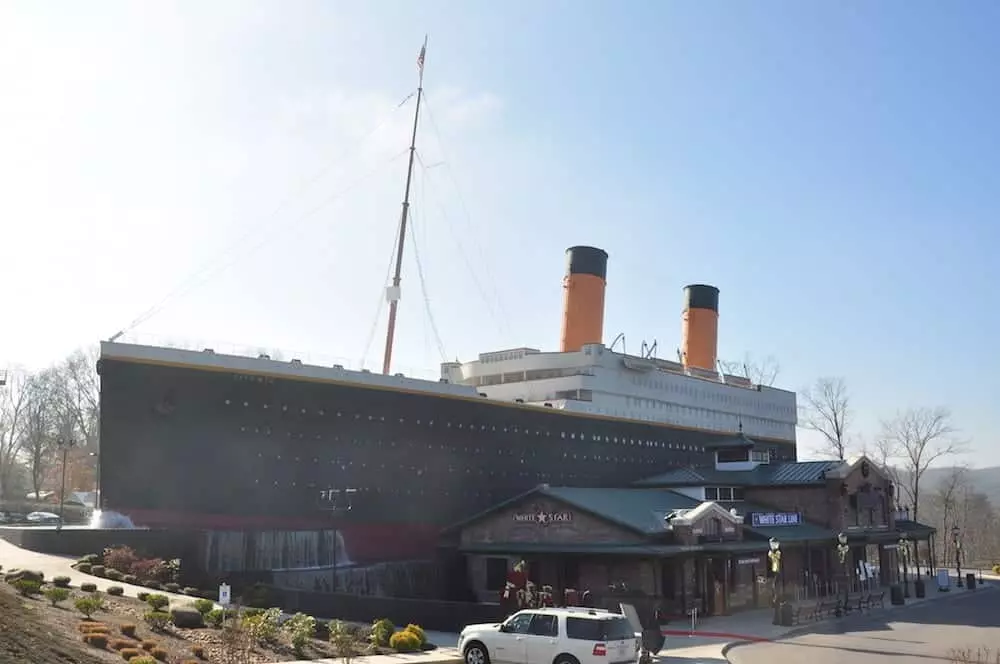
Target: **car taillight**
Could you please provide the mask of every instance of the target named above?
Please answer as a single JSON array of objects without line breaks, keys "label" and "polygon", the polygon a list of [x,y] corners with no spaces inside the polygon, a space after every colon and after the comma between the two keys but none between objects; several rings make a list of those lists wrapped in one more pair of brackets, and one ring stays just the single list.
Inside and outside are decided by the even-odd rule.
[{"label": "car taillight", "polygon": [[602,643],[598,643],[594,645],[592,655],[595,656],[602,656],[602,657],[607,655],[607,648],[606,644]]}]

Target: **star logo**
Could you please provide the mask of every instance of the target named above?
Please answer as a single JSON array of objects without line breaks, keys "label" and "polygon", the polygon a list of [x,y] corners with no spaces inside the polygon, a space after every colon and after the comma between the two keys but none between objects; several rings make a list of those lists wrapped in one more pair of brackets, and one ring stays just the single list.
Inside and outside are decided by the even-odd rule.
[{"label": "star logo", "polygon": [[542,511],[538,511],[536,515],[536,519],[538,523],[543,525],[548,523],[549,516],[546,512]]}]

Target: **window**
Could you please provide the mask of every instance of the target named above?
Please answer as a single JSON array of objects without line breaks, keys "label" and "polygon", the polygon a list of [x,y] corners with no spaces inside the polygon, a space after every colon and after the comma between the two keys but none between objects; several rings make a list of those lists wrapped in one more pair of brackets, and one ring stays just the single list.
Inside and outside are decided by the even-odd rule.
[{"label": "window", "polygon": [[518,634],[527,634],[533,617],[537,614],[526,612],[515,614],[504,623],[505,628],[504,632]]},{"label": "window", "polygon": [[707,487],[705,490],[705,499],[709,501],[714,501],[719,500],[719,493],[718,488],[714,487]]},{"label": "window", "polygon": [[733,501],[740,501],[745,500],[745,489],[741,487],[735,487],[732,489]]},{"label": "window", "polygon": [[728,487],[722,487],[718,489],[719,500],[724,501],[731,501],[733,498],[733,493],[732,488]]},{"label": "window", "polygon": [[592,619],[572,617],[566,617],[567,637],[575,640],[594,641],[601,642],[634,639],[634,632],[629,621],[625,618]]},{"label": "window", "polygon": [[557,616],[548,614],[535,614],[529,628],[529,634],[533,635],[553,637],[558,636],[558,621]]}]

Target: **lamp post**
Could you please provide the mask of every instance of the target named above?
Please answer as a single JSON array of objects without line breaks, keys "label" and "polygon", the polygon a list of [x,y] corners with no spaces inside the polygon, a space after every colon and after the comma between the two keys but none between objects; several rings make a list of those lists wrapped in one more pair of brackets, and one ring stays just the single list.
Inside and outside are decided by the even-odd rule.
[{"label": "lamp post", "polygon": [[903,568],[903,598],[909,598],[910,594],[908,584],[908,562],[910,555],[909,547],[910,543],[907,534],[901,531],[897,544],[897,549]]},{"label": "lamp post", "polygon": [[76,442],[72,438],[59,436],[56,441],[57,448],[61,451],[62,461],[60,494],[59,515],[59,520],[57,524],[57,531],[61,531],[64,519],[65,490],[67,465],[67,457],[69,449],[75,446]]},{"label": "lamp post", "polygon": [[778,594],[778,580],[781,570],[781,559],[780,542],[774,538],[770,538],[768,557],[772,574],[772,593],[773,615],[773,624],[777,625],[781,624],[780,605]]},{"label": "lamp post", "polygon": [[844,598],[842,603],[838,602],[836,610],[838,617],[842,615],[843,609],[846,605],[849,591],[848,556],[850,550],[847,535],[841,531],[837,536],[836,552],[843,571],[844,579]]},{"label": "lamp post", "polygon": [[961,551],[960,530],[957,524],[954,524],[951,531],[955,554],[955,560],[957,576],[957,587],[962,589],[963,583],[961,569]]}]

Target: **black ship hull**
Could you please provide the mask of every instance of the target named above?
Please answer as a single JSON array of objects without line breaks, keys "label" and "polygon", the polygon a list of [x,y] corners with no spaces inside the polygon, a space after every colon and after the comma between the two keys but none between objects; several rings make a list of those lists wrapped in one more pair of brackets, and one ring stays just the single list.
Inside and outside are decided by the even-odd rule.
[{"label": "black ship hull", "polygon": [[[440,530],[542,483],[569,486],[619,486],[680,466],[712,464],[711,454],[704,446],[731,436],[497,402],[191,366],[166,365],[105,357],[101,362],[101,505],[130,516],[138,526],[252,530],[338,528],[352,562],[364,563],[425,557],[434,550]],[[795,460],[795,443],[767,442],[776,459]]]}]

